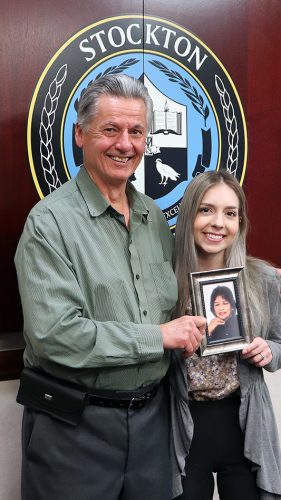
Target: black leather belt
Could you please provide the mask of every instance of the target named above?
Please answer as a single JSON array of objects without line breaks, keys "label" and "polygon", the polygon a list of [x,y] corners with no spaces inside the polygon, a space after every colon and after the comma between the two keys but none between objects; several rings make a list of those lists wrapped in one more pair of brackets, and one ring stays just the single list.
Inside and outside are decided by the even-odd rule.
[{"label": "black leather belt", "polygon": [[119,396],[113,397],[107,397],[96,394],[87,394],[87,403],[90,405],[94,405],[102,407],[116,408],[131,409],[139,409],[144,408],[147,403],[156,395],[159,385],[156,385],[147,392],[143,394],[133,393],[128,397],[126,392],[126,397]]}]

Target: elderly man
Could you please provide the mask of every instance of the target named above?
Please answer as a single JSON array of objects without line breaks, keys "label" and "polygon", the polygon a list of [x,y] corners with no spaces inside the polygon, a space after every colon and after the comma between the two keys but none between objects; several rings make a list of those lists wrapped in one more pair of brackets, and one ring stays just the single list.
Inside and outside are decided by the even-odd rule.
[{"label": "elderly man", "polygon": [[22,500],[171,500],[171,476],[169,456],[169,413],[164,378],[169,365],[169,350],[183,348],[185,356],[192,355],[201,340],[205,319],[184,317],[169,322],[170,313],[177,299],[177,286],[171,263],[173,239],[162,213],[150,198],[137,192],[128,180],[142,159],[152,116],[152,102],[142,82],[125,75],[115,75],[97,79],[84,91],[79,102],[76,141],[83,151],[83,165],[76,177],[35,205],[28,218],[15,257],[24,316],[24,332],[26,343],[24,358],[26,369],[18,399],[25,404],[23,424]]}]

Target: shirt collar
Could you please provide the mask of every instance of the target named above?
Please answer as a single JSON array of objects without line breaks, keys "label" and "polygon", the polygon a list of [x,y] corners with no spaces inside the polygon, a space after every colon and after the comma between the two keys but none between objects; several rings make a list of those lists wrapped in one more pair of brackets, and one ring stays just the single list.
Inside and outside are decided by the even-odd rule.
[{"label": "shirt collar", "polygon": [[[96,217],[104,213],[110,206],[109,202],[106,199],[101,193],[94,182],[90,177],[84,166],[81,167],[76,177],[76,183],[86,204],[91,216]],[[143,217],[143,219],[151,221],[149,214],[149,210],[142,196],[135,188],[129,180],[127,184],[126,190],[129,201],[130,207],[134,213],[139,214]]]}]

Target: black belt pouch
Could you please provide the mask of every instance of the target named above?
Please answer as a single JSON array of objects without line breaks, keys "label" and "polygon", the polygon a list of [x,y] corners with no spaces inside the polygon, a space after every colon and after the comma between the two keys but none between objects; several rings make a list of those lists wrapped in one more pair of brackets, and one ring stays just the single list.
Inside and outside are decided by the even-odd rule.
[{"label": "black belt pouch", "polygon": [[36,411],[44,412],[66,423],[76,426],[79,422],[82,416],[86,400],[86,393],[72,386],[66,385],[62,381],[44,373],[30,368],[24,368],[21,375],[19,391],[16,399],[18,403],[23,405]]}]

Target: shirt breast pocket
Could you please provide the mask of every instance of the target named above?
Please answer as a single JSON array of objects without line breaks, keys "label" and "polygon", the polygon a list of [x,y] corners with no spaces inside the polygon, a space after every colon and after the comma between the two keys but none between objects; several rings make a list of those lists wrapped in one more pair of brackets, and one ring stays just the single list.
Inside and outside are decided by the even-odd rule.
[{"label": "shirt breast pocket", "polygon": [[177,288],[177,281],[174,273],[172,267],[171,262],[167,261],[157,263],[151,263],[150,268],[155,286],[162,310],[164,312],[168,312],[172,310],[176,303],[178,295]]}]

